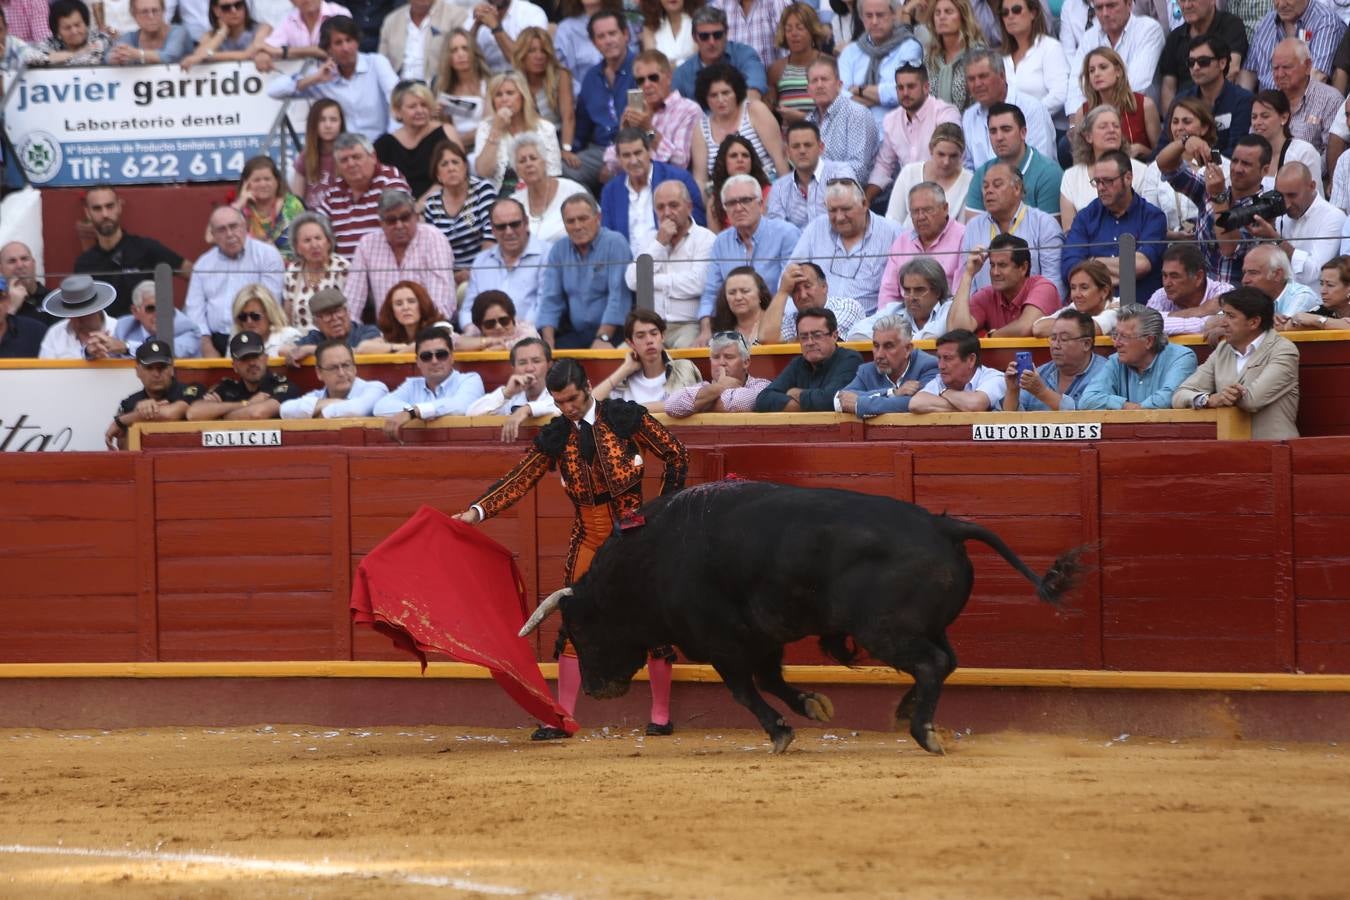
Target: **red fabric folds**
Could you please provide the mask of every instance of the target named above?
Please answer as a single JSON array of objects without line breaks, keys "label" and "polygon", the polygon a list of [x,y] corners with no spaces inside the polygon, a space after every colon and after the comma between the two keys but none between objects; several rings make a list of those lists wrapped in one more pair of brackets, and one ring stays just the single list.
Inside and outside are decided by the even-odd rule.
[{"label": "red fabric folds", "polygon": [[355,624],[368,625],[391,638],[397,646],[417,656],[425,670],[428,649],[490,669],[495,680],[520,707],[543,723],[574,733],[579,726],[554,700],[539,669],[533,645],[517,635],[526,618],[524,583],[508,550],[474,528],[424,505],[404,524],[369,553],[358,567],[350,604]]}]

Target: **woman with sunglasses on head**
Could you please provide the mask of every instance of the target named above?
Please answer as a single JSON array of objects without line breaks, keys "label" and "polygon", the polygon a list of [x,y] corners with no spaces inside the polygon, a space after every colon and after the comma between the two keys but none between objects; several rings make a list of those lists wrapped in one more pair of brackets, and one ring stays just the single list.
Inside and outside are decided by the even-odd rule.
[{"label": "woman with sunglasses on head", "polygon": [[458,285],[467,282],[473,262],[481,251],[495,243],[490,224],[490,209],[497,195],[489,181],[471,175],[468,158],[459,144],[449,140],[441,140],[432,154],[430,173],[436,182],[421,201],[423,219],[443,233],[453,250],[455,279]]},{"label": "woman with sunglasses on head", "polygon": [[211,31],[204,35],[194,51],[182,60],[181,66],[185,71],[202,62],[236,62],[256,59],[272,29],[268,24],[255,22],[250,11],[247,0],[211,0],[208,7],[208,15]]},{"label": "woman with sunglasses on head", "polygon": [[831,30],[821,23],[814,8],[803,2],[794,2],[782,11],[775,36],[775,46],[787,51],[787,55],[773,62],[768,68],[767,77],[769,92],[765,99],[765,104],[778,115],[784,126],[805,120],[816,106],[808,92],[807,71],[811,63],[831,46]]},{"label": "woman with sunglasses on head", "polygon": [[1322,158],[1313,146],[1307,142],[1293,137],[1290,129],[1291,109],[1287,96],[1280,90],[1266,90],[1258,92],[1253,100],[1251,118],[1251,132],[1264,138],[1271,144],[1273,158],[1262,179],[1262,191],[1273,190],[1275,177],[1281,167],[1290,162],[1302,162],[1308,167],[1318,188],[1318,195],[1322,195]]},{"label": "woman with sunglasses on head", "polygon": [[377,316],[377,324],[382,336],[362,341],[355,349],[355,353],[413,353],[416,334],[423,329],[439,323],[445,325],[428,292],[420,283],[406,280],[395,284],[388,292]]},{"label": "woman with sunglasses on head", "polygon": [[1045,11],[1039,0],[1003,0],[1002,5],[994,4],[999,16],[1001,42],[1000,50],[1004,57],[1005,72],[1008,84],[1020,94],[1040,99],[1060,131],[1066,130],[1068,122],[1064,107],[1069,87],[1070,63],[1062,44],[1050,34]]},{"label": "woman with sunglasses on head", "polygon": [[241,289],[234,299],[232,308],[233,326],[232,335],[247,331],[256,334],[263,342],[266,356],[279,356],[284,348],[295,345],[303,336],[298,329],[289,325],[273,294],[262,284],[250,284]]},{"label": "woman with sunglasses on head", "polygon": [[233,204],[244,216],[250,237],[273,244],[287,258],[292,255],[289,237],[290,223],[305,210],[300,198],[287,191],[276,164],[269,156],[258,156],[246,162],[240,177],[236,198]]},{"label": "woman with sunglasses on head", "polygon": [[672,70],[698,52],[692,29],[692,15],[704,4],[703,0],[640,0],[639,6],[643,20],[640,42],[642,50],[659,50],[669,59]]},{"label": "woman with sunglasses on head", "polygon": [[430,171],[433,151],[444,139],[456,140],[458,136],[454,129],[440,122],[435,99],[430,89],[420,82],[400,82],[393,91],[390,103],[392,118],[399,123],[400,127],[377,138],[373,144],[379,161],[397,169],[405,176],[414,197],[422,197],[433,186]]},{"label": "woman with sunglasses on head", "polygon": [[1147,159],[1152,155],[1161,133],[1161,120],[1157,106],[1152,99],[1131,89],[1124,60],[1116,51],[1108,47],[1098,47],[1088,52],[1084,59],[1079,81],[1085,102],[1079,110],[1070,111],[1069,119],[1077,126],[1089,111],[1103,105],[1110,106],[1116,110],[1123,138],[1121,149],[1133,159]]}]

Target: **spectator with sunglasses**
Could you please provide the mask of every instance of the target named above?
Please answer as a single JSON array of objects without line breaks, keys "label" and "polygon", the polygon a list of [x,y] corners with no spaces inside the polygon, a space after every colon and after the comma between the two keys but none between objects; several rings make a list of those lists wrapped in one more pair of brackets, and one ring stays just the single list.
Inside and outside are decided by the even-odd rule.
[{"label": "spectator with sunglasses", "polygon": [[1215,38],[1223,43],[1223,54],[1215,53],[1205,68],[1221,69],[1225,80],[1230,72],[1236,77],[1248,52],[1247,31],[1241,18],[1231,12],[1218,10],[1216,0],[1190,0],[1179,8],[1185,22],[1171,30],[1166,39],[1159,68],[1162,77],[1159,108],[1164,111],[1170,109],[1174,99],[1195,84],[1192,71],[1191,52],[1198,38]]},{"label": "spectator with sunglasses", "polygon": [[384,431],[391,439],[398,440],[401,428],[414,418],[425,421],[448,415],[465,415],[470,405],[486,394],[480,374],[455,370],[453,358],[453,335],[447,328],[431,327],[420,332],[416,339],[416,364],[419,375],[408,378],[397,388],[376,403],[372,414],[385,417]]},{"label": "spectator with sunglasses", "polygon": [[707,67],[725,62],[738,70],[745,78],[748,98],[760,100],[768,93],[767,75],[763,62],[755,50],[745,44],[729,40],[727,16],[723,10],[712,6],[702,6],[693,15],[693,34],[698,47],[697,54],[683,62],[676,70],[672,79],[673,88],[683,97],[694,98],[698,74]]},{"label": "spectator with sunglasses", "polygon": [[514,198],[500,198],[492,206],[489,214],[490,226],[498,243],[480,252],[473,264],[460,310],[458,323],[461,330],[467,330],[471,322],[471,312],[479,295],[488,290],[502,291],[511,297],[515,305],[518,321],[533,325],[536,320],[539,301],[539,283],[549,246],[531,235],[528,216],[522,203]]},{"label": "spectator with sunglasses", "polygon": [[[115,344],[120,344],[119,354],[134,355],[141,344],[156,337],[156,315],[157,307],[154,281],[146,280],[138,283],[132,292],[130,313],[117,319],[112,335]],[[175,358],[194,358],[200,354],[200,336],[195,326],[187,316],[179,314],[174,316],[173,354]]]},{"label": "spectator with sunglasses", "polygon": [[[1236,83],[1230,76],[1234,71],[1231,60],[1234,55],[1228,42],[1218,34],[1204,34],[1191,39],[1186,52],[1185,62],[1192,83],[1177,92],[1177,98],[1198,97],[1208,105],[1215,123],[1217,142],[1213,145],[1226,158],[1231,158],[1239,140],[1250,133],[1254,95]],[[1165,108],[1172,109],[1170,102]]]},{"label": "spectator with sunglasses", "polygon": [[234,333],[249,332],[256,334],[263,341],[265,352],[269,357],[281,355],[284,349],[294,346],[303,337],[299,329],[289,325],[274,295],[264,285],[252,284],[242,288],[233,301]]},{"label": "spectator with sunglasses", "polygon": [[744,336],[736,331],[716,332],[709,342],[710,380],[673,391],[665,401],[664,414],[673,418],[682,418],[701,412],[754,412],[757,396],[771,384],[769,380],[750,375],[749,369],[751,350]]}]

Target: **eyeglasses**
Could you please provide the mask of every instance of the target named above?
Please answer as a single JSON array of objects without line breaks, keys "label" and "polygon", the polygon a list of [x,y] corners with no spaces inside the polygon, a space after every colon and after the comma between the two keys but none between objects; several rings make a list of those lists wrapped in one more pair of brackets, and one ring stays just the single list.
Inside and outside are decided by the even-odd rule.
[{"label": "eyeglasses", "polygon": [[265,318],[264,314],[259,312],[242,311],[236,316],[236,320],[240,322],[260,322]]},{"label": "eyeglasses", "polygon": [[852,185],[861,189],[861,186],[855,177],[835,177],[827,180],[826,185],[828,187],[843,184]]},{"label": "eyeglasses", "polygon": [[698,41],[703,42],[722,40],[726,34],[726,30],[722,30],[712,31],[696,32],[695,36]]},{"label": "eyeglasses", "polygon": [[522,219],[518,219],[506,222],[494,222],[490,225],[494,231],[503,231],[512,230],[523,227],[526,222]]},{"label": "eyeglasses", "polygon": [[748,196],[746,197],[736,197],[723,200],[723,206],[728,210],[738,207],[746,207],[760,199],[758,196]]},{"label": "eyeglasses", "polygon": [[140,308],[143,312],[152,314],[156,312],[157,307],[154,303],[142,305]]},{"label": "eyeglasses", "polygon": [[642,76],[634,76],[635,82],[640,85],[646,83],[656,84],[661,78],[663,73],[657,72]]},{"label": "eyeglasses", "polygon": [[1216,56],[1202,56],[1198,57],[1192,57],[1188,58],[1188,64],[1190,68],[1205,68],[1216,62]]},{"label": "eyeglasses", "polygon": [[438,349],[433,351],[431,350],[423,351],[418,354],[418,359],[424,363],[428,363],[434,360],[439,361],[444,361],[449,359],[451,355],[451,351],[447,349]]},{"label": "eyeglasses", "polygon": [[1093,341],[1092,337],[1083,336],[1073,337],[1064,337],[1051,334],[1048,339],[1049,345],[1059,345],[1071,343],[1078,341]]},{"label": "eyeglasses", "polygon": [[1005,7],[1002,11],[1002,17],[1006,18],[1019,15],[1026,11],[1025,7],[1018,5],[1013,5],[1015,6]]},{"label": "eyeglasses", "polygon": [[319,371],[326,372],[356,371],[356,363],[347,361],[331,365],[325,366],[318,366]]},{"label": "eyeglasses", "polygon": [[412,220],[415,214],[410,210],[402,214],[386,216],[382,217],[382,222],[386,225],[393,225],[405,223]]},{"label": "eyeglasses", "polygon": [[497,328],[505,328],[511,325],[514,320],[512,316],[506,315],[495,318],[485,318],[480,326],[482,329]]},{"label": "eyeglasses", "polygon": [[1117,182],[1121,181],[1126,176],[1122,175],[1106,177],[1095,177],[1089,180],[1090,185],[1095,188],[1100,187],[1108,187]]},{"label": "eyeglasses", "polygon": [[799,332],[798,336],[800,343],[813,343],[824,340],[834,333],[830,331],[815,331],[811,332]]},{"label": "eyeglasses", "polygon": [[1130,343],[1136,341],[1143,340],[1145,336],[1139,335],[1127,335],[1118,332],[1112,335],[1112,341],[1115,343]]},{"label": "eyeglasses", "polygon": [[229,12],[247,9],[247,4],[243,0],[239,0],[239,2],[229,3],[217,3],[217,9],[222,12]]}]

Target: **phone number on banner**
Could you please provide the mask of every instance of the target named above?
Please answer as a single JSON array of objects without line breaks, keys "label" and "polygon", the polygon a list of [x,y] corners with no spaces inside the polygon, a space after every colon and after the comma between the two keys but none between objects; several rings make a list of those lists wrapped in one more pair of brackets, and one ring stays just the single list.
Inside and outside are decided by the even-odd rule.
[{"label": "phone number on banner", "polygon": [[234,180],[239,176],[247,160],[264,153],[265,135],[207,140],[198,139],[127,142],[49,144],[43,151],[49,156],[43,169],[33,181],[43,186],[69,186],[101,183],[122,184]]}]

